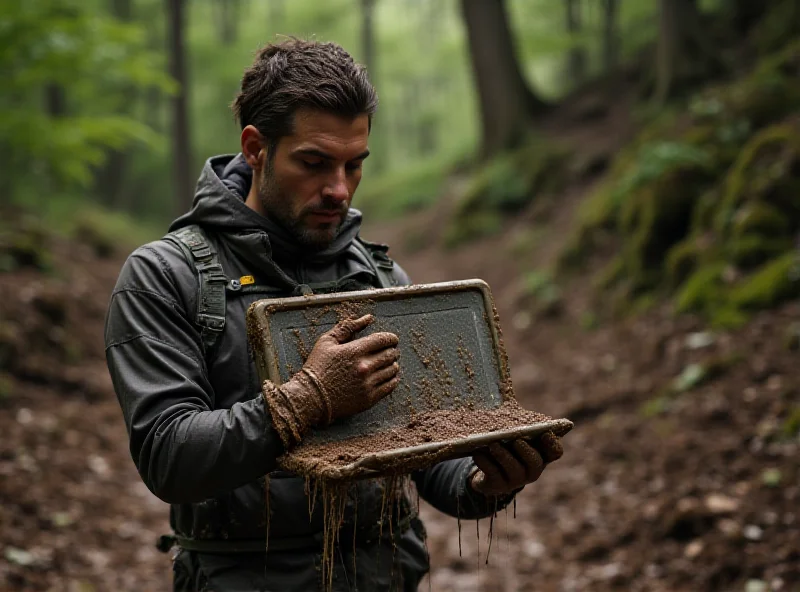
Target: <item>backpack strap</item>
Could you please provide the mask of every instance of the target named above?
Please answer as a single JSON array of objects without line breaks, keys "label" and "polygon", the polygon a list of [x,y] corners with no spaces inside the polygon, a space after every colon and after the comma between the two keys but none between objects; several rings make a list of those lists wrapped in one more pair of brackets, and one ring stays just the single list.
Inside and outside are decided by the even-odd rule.
[{"label": "backpack strap", "polygon": [[356,248],[366,259],[371,266],[379,281],[379,288],[397,287],[399,284],[393,272],[394,266],[394,262],[387,254],[389,249],[388,245],[366,241],[359,236],[352,243]]},{"label": "backpack strap", "polygon": [[192,225],[170,233],[165,237],[178,245],[183,251],[198,275],[198,295],[195,322],[200,327],[202,345],[206,357],[212,355],[223,333],[226,321],[226,287],[228,280],[224,273],[215,249],[199,226]]}]

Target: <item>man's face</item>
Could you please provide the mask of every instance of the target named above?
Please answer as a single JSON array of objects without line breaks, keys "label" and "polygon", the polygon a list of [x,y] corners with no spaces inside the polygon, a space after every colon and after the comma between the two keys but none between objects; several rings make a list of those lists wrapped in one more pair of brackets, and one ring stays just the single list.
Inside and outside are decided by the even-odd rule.
[{"label": "man's face", "polygon": [[272,159],[268,158],[259,176],[256,189],[262,213],[280,224],[290,232],[300,244],[312,251],[320,250],[330,245],[344,221],[362,174],[362,163],[368,154],[369,119],[367,115],[349,118],[315,110],[303,109],[295,113],[293,134],[280,139]]}]

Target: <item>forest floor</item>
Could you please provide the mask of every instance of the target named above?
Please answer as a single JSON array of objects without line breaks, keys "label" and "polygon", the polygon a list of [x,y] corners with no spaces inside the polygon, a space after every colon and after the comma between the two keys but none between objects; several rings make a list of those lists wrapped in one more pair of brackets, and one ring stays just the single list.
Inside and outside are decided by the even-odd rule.
[{"label": "forest floor", "polygon": [[[494,524],[494,544],[486,566],[488,523],[463,525],[460,547],[456,521],[423,506],[433,569],[430,588],[436,592],[482,590],[743,590],[751,579],[749,590],[797,590],[800,585],[800,476],[797,441],[781,435],[800,388],[798,353],[785,347],[786,328],[800,320],[800,306],[793,304],[760,315],[744,328],[732,333],[707,333],[694,317],[673,318],[666,308],[588,331],[578,321],[587,296],[580,279],[566,289],[561,314],[525,322],[516,261],[508,252],[516,230],[512,225],[504,235],[447,252],[434,246],[417,252],[393,251],[417,283],[482,276],[492,286],[504,327],[516,391],[525,407],[575,421],[575,429],[565,437],[566,455],[519,495],[515,510],[499,514]],[[152,546],[157,535],[167,531],[167,506],[148,493],[131,463],[123,421],[105,367],[102,342],[103,314],[121,259],[98,259],[88,247],[66,241],[56,245],[55,275],[23,270],[4,275],[0,287],[5,355],[13,372],[3,375],[0,387],[0,590],[164,590],[169,588],[170,560]],[[554,255],[575,198],[563,200],[546,226],[539,263]],[[717,368],[717,373],[687,392],[664,395],[664,389],[693,362]],[[436,210],[395,225],[370,227],[372,237],[399,241],[409,228],[436,223]]]},{"label": "forest floor", "polygon": [[[562,301],[553,315],[532,316],[521,278],[525,269],[545,268],[554,261],[573,221],[574,209],[591,182],[569,189],[544,208],[538,203],[495,236],[445,251],[439,241],[451,202],[445,197],[435,208],[395,222],[369,225],[365,237],[393,244],[392,254],[418,283],[480,277],[491,285],[503,325],[517,397],[528,408],[574,421],[576,427],[564,438],[565,456],[518,496],[516,507],[498,515],[487,565],[489,523],[463,524],[460,540],[456,521],[423,506],[432,564],[431,591],[734,591],[800,590],[800,479],[798,429],[800,422],[800,302],[759,314],[741,330],[711,333],[697,317],[674,317],[666,304],[639,315],[588,329],[585,320],[590,288],[587,278],[577,276],[561,287]],[[130,459],[124,425],[105,365],[102,334],[105,308],[123,258],[99,258],[89,246],[57,239],[51,273],[21,270],[0,275],[0,364],[0,476],[0,590],[87,592],[169,590],[171,574],[170,557],[155,551],[155,537],[168,531],[168,506],[148,493]],[[607,131],[579,141],[602,152],[625,140],[624,121],[611,115]],[[534,230],[536,239],[522,258],[515,245]],[[426,246],[413,245],[408,237],[426,235]],[[591,108],[575,106],[582,118]]]}]

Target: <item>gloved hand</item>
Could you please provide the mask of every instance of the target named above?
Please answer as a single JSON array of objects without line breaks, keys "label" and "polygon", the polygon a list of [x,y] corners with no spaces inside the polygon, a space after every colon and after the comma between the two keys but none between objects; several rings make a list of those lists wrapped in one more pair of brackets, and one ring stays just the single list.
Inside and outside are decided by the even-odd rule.
[{"label": "gloved hand", "polygon": [[263,392],[275,427],[287,448],[297,444],[311,427],[327,425],[340,418],[347,417],[368,409],[393,391],[399,382],[398,338],[394,333],[381,332],[354,339],[356,334],[374,322],[374,315],[365,315],[360,318],[341,321],[331,330],[320,336],[301,370],[285,383],[277,386],[269,381],[264,381]]},{"label": "gloved hand", "polygon": [[478,469],[470,476],[469,483],[473,490],[486,495],[500,495],[509,494],[537,480],[541,475],[546,465],[559,459],[563,454],[563,448],[559,438],[551,432],[546,432],[533,442],[520,439],[506,444],[494,443],[472,456]]}]

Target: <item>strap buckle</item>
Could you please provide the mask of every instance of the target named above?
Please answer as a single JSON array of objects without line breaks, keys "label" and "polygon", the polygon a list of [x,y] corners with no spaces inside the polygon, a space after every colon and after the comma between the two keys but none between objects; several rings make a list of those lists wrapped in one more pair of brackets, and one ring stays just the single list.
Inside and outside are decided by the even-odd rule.
[{"label": "strap buckle", "polygon": [[225,324],[225,317],[207,313],[199,313],[197,316],[197,323],[210,330],[220,332],[224,330]]}]

